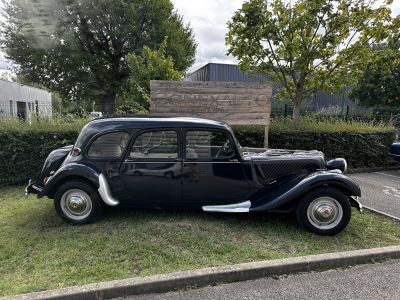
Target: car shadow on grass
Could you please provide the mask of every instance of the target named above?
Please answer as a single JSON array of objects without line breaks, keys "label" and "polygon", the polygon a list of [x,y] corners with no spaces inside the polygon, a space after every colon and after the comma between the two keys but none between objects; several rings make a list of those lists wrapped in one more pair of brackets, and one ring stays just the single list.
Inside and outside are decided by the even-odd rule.
[{"label": "car shadow on grass", "polygon": [[147,209],[128,208],[108,207],[104,211],[102,216],[97,222],[107,223],[112,222],[118,222],[119,220],[130,221],[128,220],[143,221],[160,221],[160,220],[179,223],[183,220],[189,220],[195,223],[209,222],[214,223],[226,223],[230,225],[244,226],[249,227],[253,226],[257,227],[260,225],[271,225],[287,227],[299,227],[299,225],[294,214],[290,213],[271,213],[267,212],[247,213],[209,213],[198,210]]}]

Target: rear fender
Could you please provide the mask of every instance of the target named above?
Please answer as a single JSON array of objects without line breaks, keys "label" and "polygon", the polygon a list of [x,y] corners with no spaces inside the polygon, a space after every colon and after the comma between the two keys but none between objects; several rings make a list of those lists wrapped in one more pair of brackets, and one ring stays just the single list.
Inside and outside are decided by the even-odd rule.
[{"label": "rear fender", "polygon": [[347,196],[354,196],[358,197],[361,196],[361,190],[357,183],[350,178],[337,171],[321,171],[312,174],[306,177],[299,182],[292,186],[288,186],[288,187],[283,194],[273,196],[261,197],[255,200],[256,205],[251,207],[249,211],[260,211],[273,210],[295,201],[306,193],[317,188],[327,186],[335,188],[341,191]]},{"label": "rear fender", "polygon": [[52,196],[57,189],[63,182],[69,178],[81,178],[90,181],[98,190],[100,186],[99,181],[100,171],[93,167],[87,165],[75,163],[70,163],[65,165],[56,171],[56,173],[48,179],[48,180],[42,191],[38,194],[38,198],[46,196]]}]

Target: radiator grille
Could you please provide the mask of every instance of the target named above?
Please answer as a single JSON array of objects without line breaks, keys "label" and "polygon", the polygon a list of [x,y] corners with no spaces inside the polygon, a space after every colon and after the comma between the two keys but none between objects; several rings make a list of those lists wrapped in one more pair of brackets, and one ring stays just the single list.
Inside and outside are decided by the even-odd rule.
[{"label": "radiator grille", "polygon": [[306,160],[284,161],[273,161],[257,162],[259,169],[265,178],[266,179],[272,179],[284,176],[291,174],[296,173],[307,171],[314,171],[320,168],[319,164],[314,161],[316,160],[312,160],[304,159]]}]

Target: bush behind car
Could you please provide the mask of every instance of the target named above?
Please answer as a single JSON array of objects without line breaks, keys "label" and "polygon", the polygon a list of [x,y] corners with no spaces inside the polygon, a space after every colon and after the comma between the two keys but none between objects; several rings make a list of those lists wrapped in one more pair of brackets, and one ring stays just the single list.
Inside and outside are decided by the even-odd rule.
[{"label": "bush behind car", "polygon": [[[270,148],[311,150],[316,149],[324,152],[328,158],[343,157],[348,161],[350,169],[361,168],[393,166],[394,162],[389,155],[389,147],[396,138],[396,131],[393,126],[379,124],[355,122],[350,123],[336,120],[326,121],[319,121],[309,118],[304,118],[300,128],[296,130],[291,128],[291,123],[287,120],[278,118],[271,121],[271,127],[269,137],[269,144]],[[35,177],[40,170],[47,155],[54,149],[74,143],[80,129],[88,120],[67,121],[49,120],[34,121],[30,124],[25,122],[11,121],[0,122],[0,184],[18,184],[25,183],[30,178]],[[241,145],[252,147],[262,147],[263,143],[264,129],[263,125],[237,125],[232,126]]]}]

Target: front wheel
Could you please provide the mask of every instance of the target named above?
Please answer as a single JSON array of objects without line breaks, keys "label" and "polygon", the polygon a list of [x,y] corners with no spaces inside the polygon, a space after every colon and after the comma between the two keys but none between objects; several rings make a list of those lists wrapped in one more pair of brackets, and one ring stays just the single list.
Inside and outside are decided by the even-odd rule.
[{"label": "front wheel", "polygon": [[322,235],[334,235],[345,229],[349,222],[351,217],[351,206],[347,197],[339,190],[332,188],[321,188],[307,194],[301,199],[296,212],[298,222],[307,230],[314,233]]},{"label": "front wheel", "polygon": [[54,201],[55,209],[62,219],[68,223],[81,225],[90,223],[100,216],[102,211],[103,205],[98,193],[91,185],[81,181],[71,181],[63,184],[56,192]]}]

